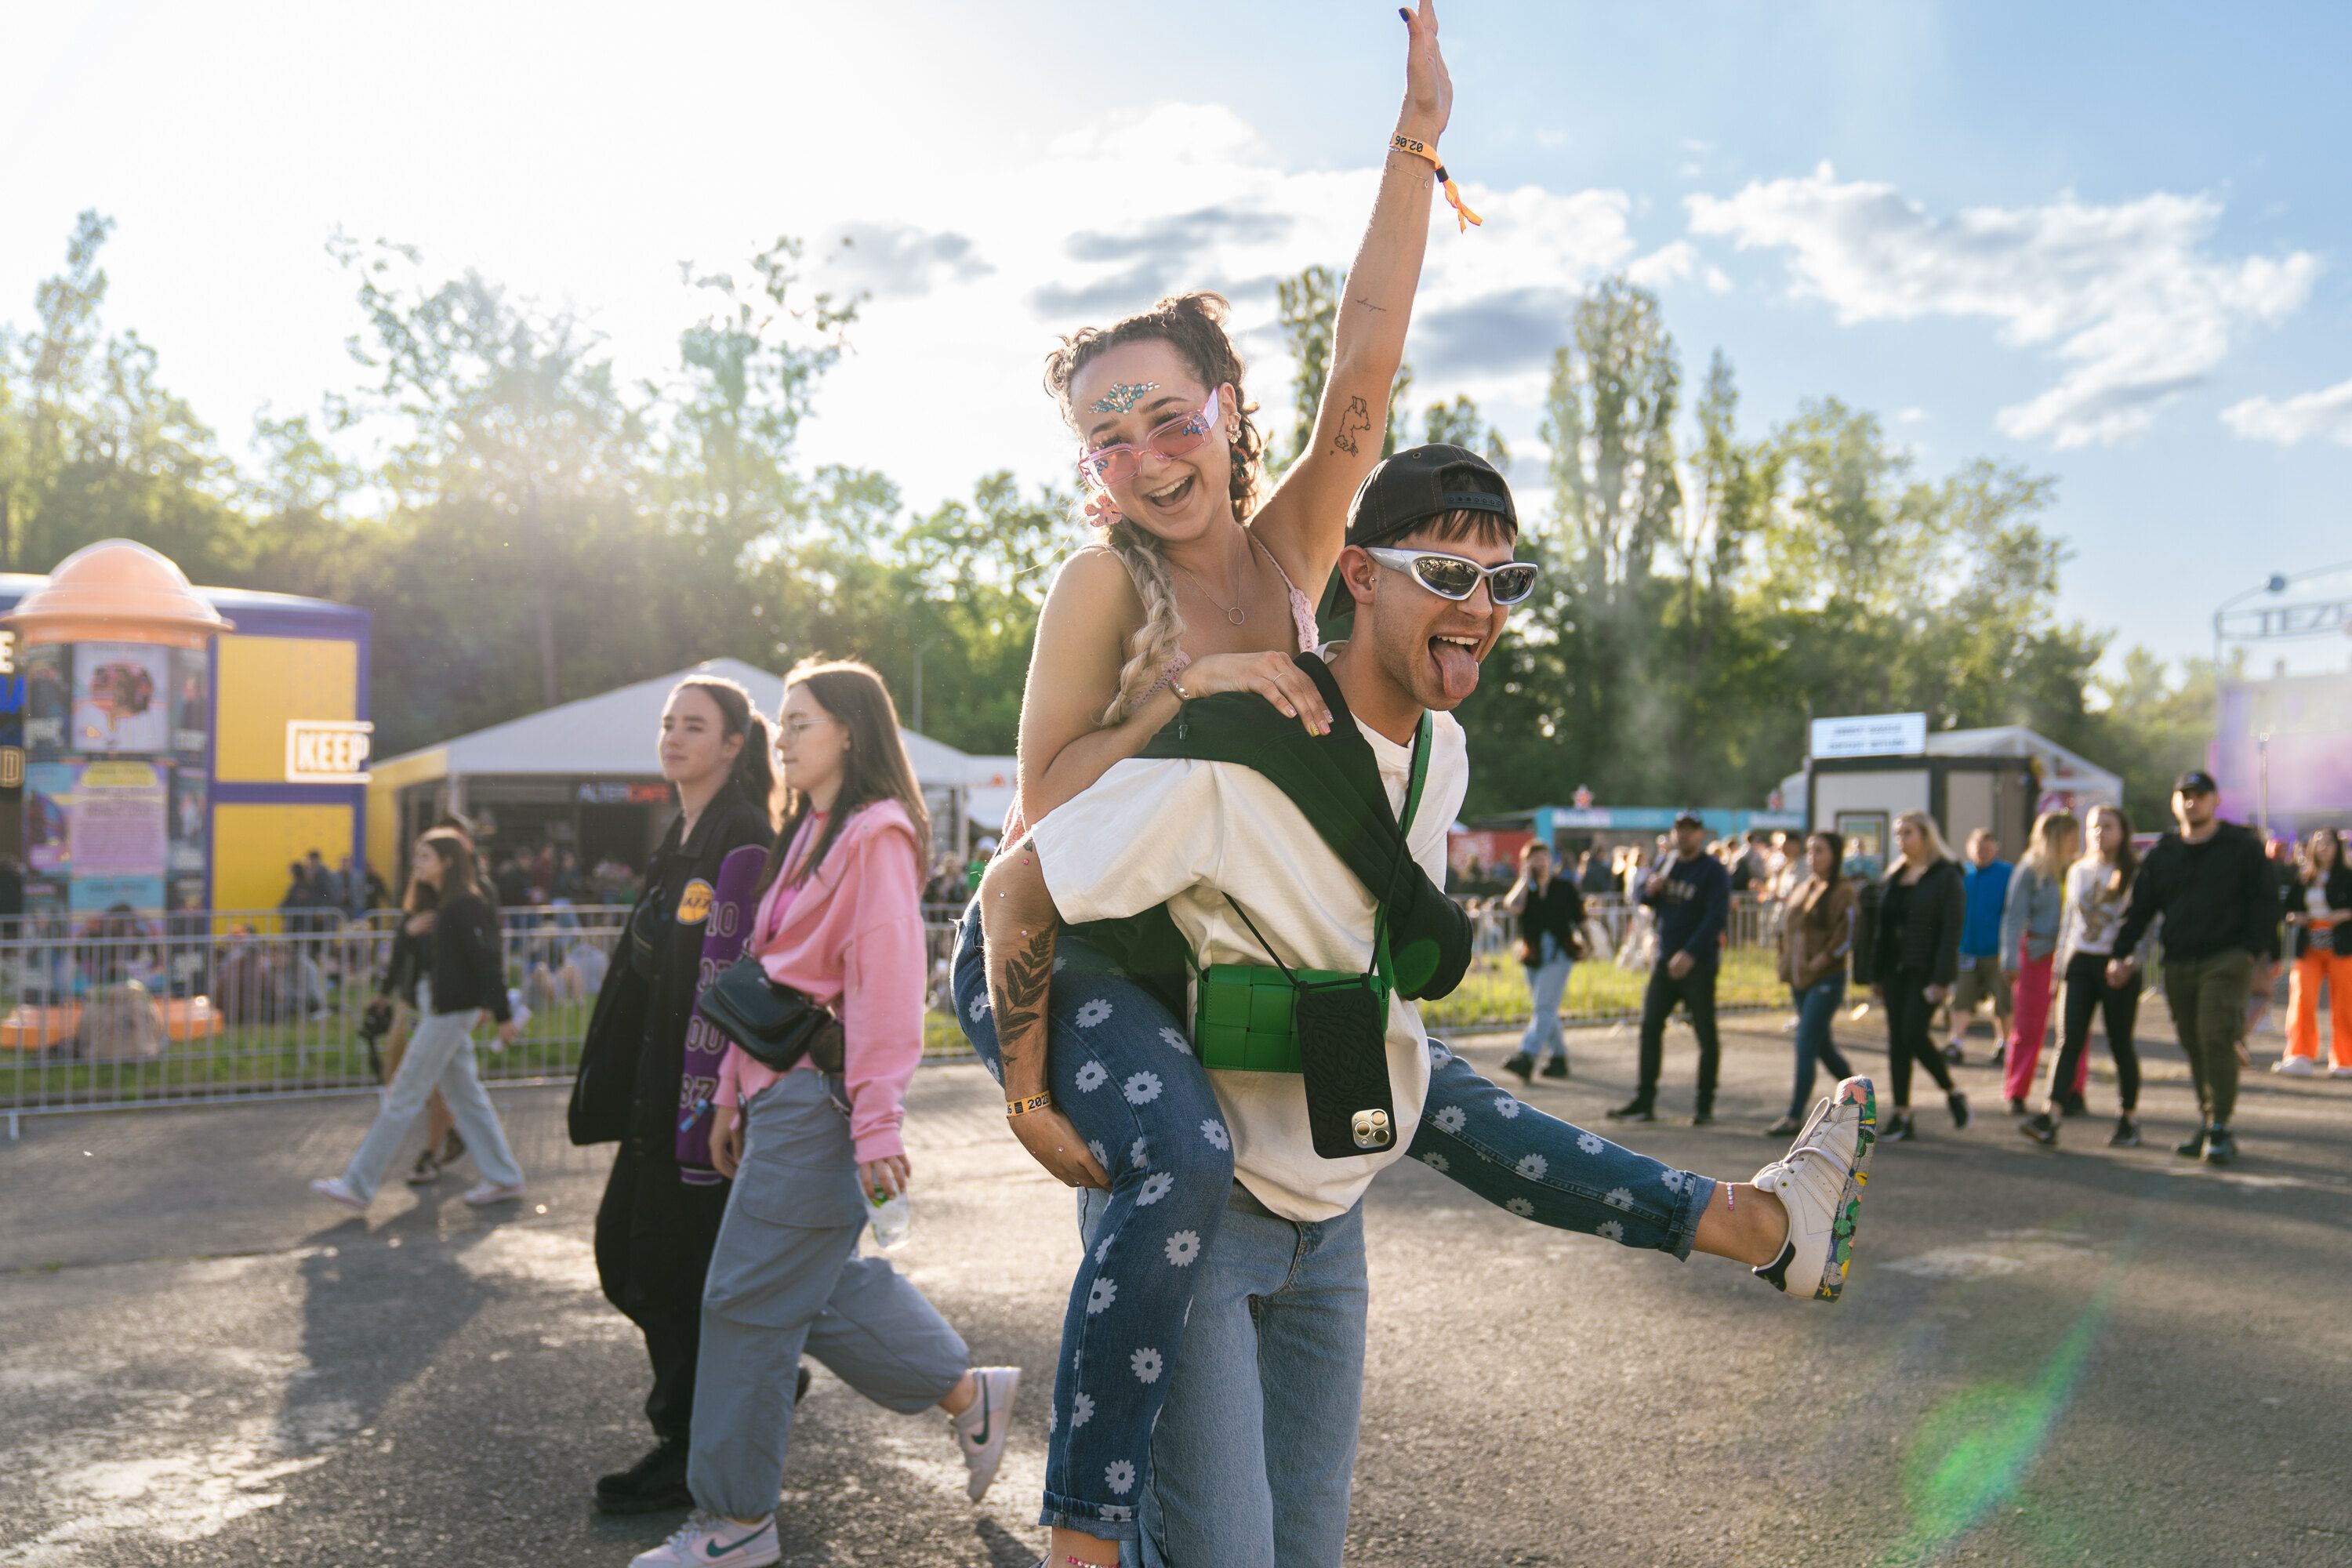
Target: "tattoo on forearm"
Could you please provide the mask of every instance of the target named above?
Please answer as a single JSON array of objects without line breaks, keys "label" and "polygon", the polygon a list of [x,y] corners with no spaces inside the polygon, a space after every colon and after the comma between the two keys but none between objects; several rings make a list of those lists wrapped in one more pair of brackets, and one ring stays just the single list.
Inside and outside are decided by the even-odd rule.
[{"label": "tattoo on forearm", "polygon": [[1334,449],[1354,456],[1360,456],[1359,437],[1372,430],[1372,423],[1367,401],[1361,396],[1353,396],[1349,401],[1341,417],[1341,428],[1334,442]]},{"label": "tattoo on forearm", "polygon": [[1375,303],[1370,299],[1361,295],[1354,297],[1356,303],[1370,310],[1377,312],[1385,312],[1387,308]]},{"label": "tattoo on forearm", "polygon": [[1055,931],[1049,923],[1013,949],[1000,970],[992,976],[992,1005],[1000,1055],[1007,1065],[1027,1046],[1029,1035],[1043,1020],[1052,977]]}]

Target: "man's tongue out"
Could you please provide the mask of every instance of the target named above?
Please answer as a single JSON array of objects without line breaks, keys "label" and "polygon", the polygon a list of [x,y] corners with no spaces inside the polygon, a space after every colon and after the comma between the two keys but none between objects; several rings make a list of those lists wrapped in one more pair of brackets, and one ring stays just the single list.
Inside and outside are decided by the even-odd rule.
[{"label": "man's tongue out", "polygon": [[1470,647],[1439,638],[1432,638],[1429,645],[1444,691],[1450,703],[1460,703],[1474,690],[1479,678],[1479,664]]}]

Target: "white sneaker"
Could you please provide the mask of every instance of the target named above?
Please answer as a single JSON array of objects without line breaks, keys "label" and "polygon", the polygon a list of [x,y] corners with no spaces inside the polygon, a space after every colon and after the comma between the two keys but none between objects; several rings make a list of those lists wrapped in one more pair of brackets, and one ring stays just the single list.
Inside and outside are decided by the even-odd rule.
[{"label": "white sneaker", "polygon": [[979,1502],[990,1489],[1003,1458],[1022,1371],[1014,1367],[971,1368],[979,1387],[974,1402],[961,1415],[949,1418],[951,1433],[968,1468],[967,1495],[971,1501]]},{"label": "white sneaker", "polygon": [[2336,1066],[2330,1068],[2328,1076],[2333,1079],[2352,1079],[2352,1066]]},{"label": "white sneaker", "polygon": [[479,1206],[520,1199],[524,1195],[525,1187],[521,1184],[504,1184],[485,1181],[466,1191],[462,1200],[471,1205]]},{"label": "white sneaker", "polygon": [[772,1515],[756,1527],[746,1527],[697,1509],[665,1543],[632,1558],[631,1568],[686,1568],[688,1564],[706,1568],[765,1568],[782,1560],[775,1521]]},{"label": "white sneaker", "polygon": [[1817,1103],[1788,1153],[1758,1172],[1753,1184],[1780,1197],[1789,1215],[1789,1238],[1775,1261],[1752,1272],[1783,1292],[1832,1302],[1839,1298],[1850,1262],[1861,1194],[1876,1134],[1874,1091],[1870,1079],[1856,1076],[1842,1081],[1830,1097]]},{"label": "white sneaker", "polygon": [[369,1203],[351,1188],[341,1176],[312,1180],[308,1185],[314,1194],[355,1214],[365,1214]]},{"label": "white sneaker", "polygon": [[2312,1058],[2296,1056],[2284,1056],[2273,1065],[2272,1071],[2284,1076],[2305,1078],[2315,1076],[2317,1069],[2315,1061]]}]

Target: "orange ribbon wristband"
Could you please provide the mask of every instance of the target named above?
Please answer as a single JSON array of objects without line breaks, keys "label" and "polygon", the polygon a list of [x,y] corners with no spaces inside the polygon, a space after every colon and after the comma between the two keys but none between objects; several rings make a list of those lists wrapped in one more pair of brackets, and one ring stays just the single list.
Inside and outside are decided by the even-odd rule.
[{"label": "orange ribbon wristband", "polygon": [[1483,225],[1483,219],[1465,203],[1456,185],[1433,149],[1423,142],[1400,133],[1392,135],[1390,145],[1391,150],[1420,157],[1433,165],[1446,199],[1457,215],[1458,230],[1465,232],[1468,226]]}]

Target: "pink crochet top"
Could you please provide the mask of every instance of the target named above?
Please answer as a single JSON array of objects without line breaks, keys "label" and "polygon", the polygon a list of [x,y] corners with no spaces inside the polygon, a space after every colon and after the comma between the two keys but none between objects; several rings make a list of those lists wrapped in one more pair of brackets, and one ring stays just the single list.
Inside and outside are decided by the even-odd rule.
[{"label": "pink crochet top", "polygon": [[[1319,632],[1312,602],[1288,577],[1278,558],[1252,534],[1250,542],[1264,552],[1285,584],[1299,653],[1311,652],[1319,646]],[[1161,688],[1177,678],[1192,663],[1192,657],[1180,647],[1170,658],[1160,677],[1145,693],[1146,700]],[[1000,848],[1010,847],[1027,831],[1017,791],[1000,836]]]}]

